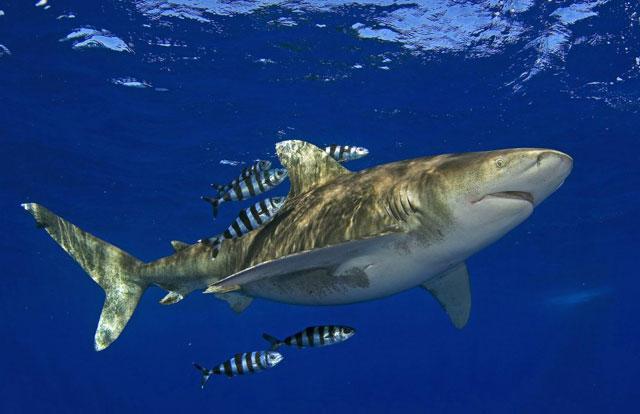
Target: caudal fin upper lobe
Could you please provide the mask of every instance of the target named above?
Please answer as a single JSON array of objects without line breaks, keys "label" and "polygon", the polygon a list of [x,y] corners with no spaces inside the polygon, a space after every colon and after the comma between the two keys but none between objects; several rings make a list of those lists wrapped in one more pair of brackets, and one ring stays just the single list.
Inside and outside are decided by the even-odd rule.
[{"label": "caudal fin upper lobe", "polygon": [[34,203],[26,203],[21,206],[30,213],[36,221],[37,227],[44,229],[89,275],[96,283],[104,289],[106,296],[95,335],[95,348],[98,352],[104,349],[117,339],[131,317],[142,295],[149,283],[142,278],[140,270],[144,263],[120,249],[92,235],[60,217],[41,205]]}]

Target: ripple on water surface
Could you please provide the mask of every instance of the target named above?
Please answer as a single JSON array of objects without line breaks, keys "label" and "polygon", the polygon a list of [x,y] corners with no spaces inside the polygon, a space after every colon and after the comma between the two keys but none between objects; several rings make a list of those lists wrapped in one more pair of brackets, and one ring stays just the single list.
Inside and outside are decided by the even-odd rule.
[{"label": "ripple on water surface", "polygon": [[122,52],[133,53],[133,49],[123,40],[104,29],[99,30],[91,28],[84,27],[76,29],[60,41],[72,41],[72,47],[74,50],[97,49],[106,49],[118,52]]}]

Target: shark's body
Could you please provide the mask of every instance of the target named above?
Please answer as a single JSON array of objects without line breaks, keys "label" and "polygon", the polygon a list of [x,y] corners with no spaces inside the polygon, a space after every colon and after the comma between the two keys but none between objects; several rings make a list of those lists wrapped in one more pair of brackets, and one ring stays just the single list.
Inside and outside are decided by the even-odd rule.
[{"label": "shark's body", "polygon": [[170,291],[161,303],[175,303],[192,291],[205,289],[228,301],[236,311],[242,311],[256,297],[294,304],[313,305],[345,304],[385,297],[420,285],[429,290],[444,307],[457,327],[463,327],[468,318],[470,306],[469,281],[463,260],[499,238],[529,216],[535,206],[559,187],[571,170],[571,158],[554,150],[518,149],[422,158],[388,164],[355,173],[350,172],[313,145],[300,141],[286,141],[277,145],[278,154],[291,179],[291,191],[285,204],[271,222],[241,238],[224,242],[215,260],[211,260],[210,246],[202,244],[188,245],[175,243],[176,254],[146,264],[83,231],[36,204],[25,204],[26,208],[63,248],[68,251],[108,293],[96,335],[96,349],[103,349],[116,339],[126,324],[146,287],[153,284]]}]

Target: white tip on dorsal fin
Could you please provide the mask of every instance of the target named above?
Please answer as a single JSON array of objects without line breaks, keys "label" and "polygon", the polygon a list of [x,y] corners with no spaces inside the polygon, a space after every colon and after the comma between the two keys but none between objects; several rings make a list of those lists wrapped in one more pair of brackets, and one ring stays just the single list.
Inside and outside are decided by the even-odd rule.
[{"label": "white tip on dorsal fin", "polygon": [[455,327],[459,329],[463,328],[469,319],[471,303],[469,276],[464,262],[438,276],[436,279],[423,284],[422,287],[429,291],[438,301],[447,313]]},{"label": "white tip on dorsal fin", "polygon": [[319,186],[342,175],[351,173],[345,168],[321,149],[307,142],[297,140],[281,141],[276,144],[276,150],[281,163],[288,171],[289,178],[291,183],[290,197],[303,193],[314,187]]},{"label": "white tip on dorsal fin", "polygon": [[172,248],[173,248],[175,252],[177,252],[191,246],[187,243],[175,240],[172,240],[171,242]]}]

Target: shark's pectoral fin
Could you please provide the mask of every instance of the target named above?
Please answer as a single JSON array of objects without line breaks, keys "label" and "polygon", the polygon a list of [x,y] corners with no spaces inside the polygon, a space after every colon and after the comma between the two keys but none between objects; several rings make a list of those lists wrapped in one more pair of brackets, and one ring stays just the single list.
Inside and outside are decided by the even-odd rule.
[{"label": "shark's pectoral fin", "polygon": [[176,240],[172,240],[171,242],[172,248],[173,248],[175,252],[177,252],[186,248],[190,246],[190,244]]},{"label": "shark's pectoral fin", "polygon": [[221,293],[215,294],[216,298],[226,301],[234,312],[239,313],[243,312],[252,302],[253,298],[237,292],[229,292],[227,293]]},{"label": "shark's pectoral fin", "polygon": [[159,303],[163,305],[170,305],[175,304],[179,302],[183,299],[184,299],[184,295],[181,294],[177,292],[171,291],[167,294],[167,295],[160,300]]},{"label": "shark's pectoral fin", "polygon": [[436,299],[447,313],[455,327],[460,329],[464,327],[469,319],[471,303],[469,276],[465,263],[462,263],[445,272],[435,279],[423,284],[422,287],[429,291]]},{"label": "shark's pectoral fin", "polygon": [[314,187],[319,186],[333,179],[345,174],[350,174],[350,171],[344,167],[322,150],[310,143],[298,140],[281,141],[276,144],[276,151],[283,166],[287,169],[291,185],[289,196],[291,198],[296,195],[305,192]]}]

